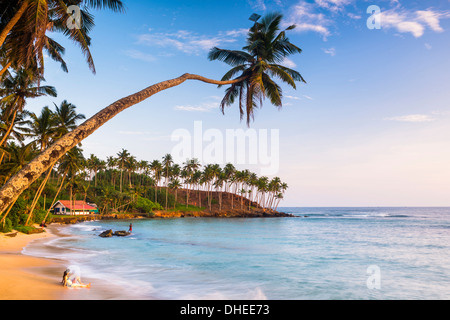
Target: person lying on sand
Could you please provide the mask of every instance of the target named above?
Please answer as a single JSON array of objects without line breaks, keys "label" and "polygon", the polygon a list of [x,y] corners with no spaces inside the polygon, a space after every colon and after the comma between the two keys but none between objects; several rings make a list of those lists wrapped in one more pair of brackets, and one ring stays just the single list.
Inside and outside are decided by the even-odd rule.
[{"label": "person lying on sand", "polygon": [[68,270],[67,269],[64,273],[62,283],[64,287],[75,288],[89,288],[91,287],[91,283],[87,284],[84,284],[82,283],[80,278],[78,277],[77,276],[73,282],[69,277],[70,274]]}]

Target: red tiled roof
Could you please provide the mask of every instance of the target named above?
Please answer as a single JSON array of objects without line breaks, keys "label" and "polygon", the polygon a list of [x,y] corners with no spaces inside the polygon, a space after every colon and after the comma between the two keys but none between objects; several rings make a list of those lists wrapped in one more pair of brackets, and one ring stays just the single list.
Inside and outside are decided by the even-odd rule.
[{"label": "red tiled roof", "polygon": [[60,203],[65,207],[71,210],[97,210],[97,208],[92,206],[88,204],[84,201],[73,201],[65,200],[64,200],[57,201]]}]

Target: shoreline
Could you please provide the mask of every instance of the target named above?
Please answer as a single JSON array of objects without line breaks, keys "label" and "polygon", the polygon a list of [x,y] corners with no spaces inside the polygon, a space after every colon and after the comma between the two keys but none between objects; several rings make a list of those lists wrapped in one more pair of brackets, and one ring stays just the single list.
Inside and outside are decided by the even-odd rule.
[{"label": "shoreline", "polygon": [[26,254],[26,249],[61,250],[49,242],[58,238],[69,237],[62,230],[68,226],[57,224],[50,224],[44,233],[29,235],[19,233],[13,238],[0,234],[0,300],[79,300],[138,300],[143,298],[124,291],[120,286],[108,283],[106,279],[82,277],[82,282],[87,283],[92,283],[91,288],[66,288],[61,285],[62,276],[64,271],[72,263],[62,259]]},{"label": "shoreline", "polygon": [[56,276],[55,272],[63,267],[63,261],[38,257],[28,256],[23,253],[24,248],[37,240],[47,240],[56,236],[47,229],[45,233],[29,235],[18,233],[16,237],[11,238],[0,233],[0,300],[56,300],[64,293],[64,288],[60,285],[60,281]]},{"label": "shoreline", "polygon": [[[64,288],[61,284],[62,274],[71,263],[63,259],[43,256],[39,254],[26,254],[27,248],[33,253],[33,249],[56,252],[62,249],[51,245],[51,241],[72,236],[64,233],[64,229],[71,225],[90,221],[90,219],[71,219],[50,224],[43,233],[28,235],[19,232],[15,237],[8,237],[4,234],[0,234],[0,300],[139,300],[143,298],[129,292],[125,293],[120,286],[109,284],[104,278],[96,278],[82,277],[83,283],[93,283],[90,289],[74,289]],[[156,216],[155,219],[180,218],[185,217],[177,214]],[[112,220],[117,220],[117,216],[114,218],[108,217]],[[195,215],[191,218],[203,217]],[[224,218],[217,216],[213,218]]]}]

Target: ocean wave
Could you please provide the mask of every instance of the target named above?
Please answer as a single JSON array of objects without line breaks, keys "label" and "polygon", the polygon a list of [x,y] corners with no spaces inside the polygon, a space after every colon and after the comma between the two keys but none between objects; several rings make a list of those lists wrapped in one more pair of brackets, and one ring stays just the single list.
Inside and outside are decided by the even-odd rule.
[{"label": "ocean wave", "polygon": [[341,213],[310,213],[304,212],[306,213],[294,213],[294,215],[298,217],[309,218],[408,218],[412,216],[403,214],[395,214],[383,212],[372,213],[368,212],[363,212]]}]

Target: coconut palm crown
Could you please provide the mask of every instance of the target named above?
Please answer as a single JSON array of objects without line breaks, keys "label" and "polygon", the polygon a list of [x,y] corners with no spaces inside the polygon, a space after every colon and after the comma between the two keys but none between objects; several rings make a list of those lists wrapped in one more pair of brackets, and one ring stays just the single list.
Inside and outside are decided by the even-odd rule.
[{"label": "coconut palm crown", "polygon": [[282,108],[282,88],[272,79],[276,77],[296,90],[296,81],[306,83],[304,79],[299,72],[282,65],[286,58],[291,55],[303,52],[300,48],[290,42],[286,35],[286,31],[294,29],[294,24],[283,30],[280,26],[283,16],[279,13],[269,13],[261,19],[255,19],[255,24],[249,31],[247,39],[247,45],[243,47],[243,51],[222,49],[215,47],[211,49],[208,56],[209,60],[220,60],[234,67],[222,77],[222,81],[228,81],[238,74],[237,79],[242,77],[242,81],[232,84],[226,91],[220,106],[223,113],[225,108],[233,104],[238,98],[241,121],[246,116],[247,126],[254,118],[255,108],[261,108],[265,98],[269,99],[272,104],[278,108]]}]

